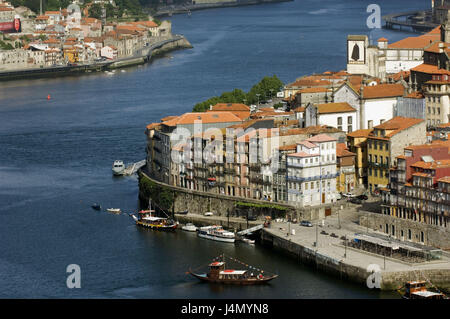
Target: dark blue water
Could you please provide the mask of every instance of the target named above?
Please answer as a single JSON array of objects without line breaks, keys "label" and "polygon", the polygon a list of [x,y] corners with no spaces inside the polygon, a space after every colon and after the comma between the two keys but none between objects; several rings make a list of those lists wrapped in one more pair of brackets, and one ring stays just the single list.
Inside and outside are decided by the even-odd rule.
[{"label": "dark blue water", "polygon": [[[268,249],[243,245],[228,245],[199,239],[193,234],[180,232],[168,234],[138,229],[128,216],[93,211],[89,206],[96,201],[107,207],[119,207],[126,211],[136,211],[138,207],[136,177],[112,178],[111,165],[116,158],[127,162],[138,161],[145,157],[145,125],[168,115],[190,111],[196,102],[237,87],[247,90],[263,76],[277,74],[283,82],[289,82],[304,74],[345,69],[346,34],[369,34],[373,40],[383,36],[394,41],[413,34],[382,30],[370,31],[366,26],[368,1],[351,0],[341,1],[298,0],[294,2],[193,12],[192,16],[172,16],[173,32],[185,34],[195,49],[174,52],[147,65],[110,76],[104,74],[0,83],[0,288],[0,297],[25,298],[41,297],[186,298],[364,298],[397,297],[393,294],[377,292],[318,273]],[[222,252],[279,273],[280,277],[269,286],[253,287],[216,287],[198,283],[184,274],[187,268],[205,263]],[[428,1],[379,1],[383,14],[429,6]],[[81,268],[81,289],[67,289],[66,284],[66,266],[77,263]],[[49,101],[45,100],[49,93],[53,98]]]}]

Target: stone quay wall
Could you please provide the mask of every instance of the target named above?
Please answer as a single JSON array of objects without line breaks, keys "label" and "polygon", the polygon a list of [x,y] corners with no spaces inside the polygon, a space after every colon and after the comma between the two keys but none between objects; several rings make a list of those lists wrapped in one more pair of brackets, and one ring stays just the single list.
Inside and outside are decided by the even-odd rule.
[{"label": "stone quay wall", "polygon": [[[353,282],[363,285],[367,288],[367,280],[371,274],[367,269],[348,264],[344,261],[335,259],[317,252],[313,249],[301,245],[284,238],[272,234],[266,229],[261,230],[261,243],[264,245],[280,251],[289,255],[302,263],[315,268],[320,271],[338,277],[343,280],[347,280]],[[397,290],[403,287],[406,282],[412,280],[416,280],[418,277],[426,279],[443,292],[450,292],[450,269],[422,269],[424,270],[398,271],[383,271],[380,273],[381,277],[380,289],[387,291]]]},{"label": "stone quay wall", "polygon": [[[367,219],[368,221],[368,227],[371,229],[382,232],[386,232],[386,224],[388,229],[389,234],[395,238],[402,240],[418,243],[422,243],[425,245],[439,248],[443,250],[450,251],[450,227],[446,228],[434,225],[431,225],[418,222],[395,217],[388,215],[367,212],[359,218],[360,225],[367,227]],[[409,239],[409,231],[411,231],[411,239]],[[392,232],[392,227],[394,227],[394,235]],[[423,232],[423,242],[421,241],[422,237]]]}]

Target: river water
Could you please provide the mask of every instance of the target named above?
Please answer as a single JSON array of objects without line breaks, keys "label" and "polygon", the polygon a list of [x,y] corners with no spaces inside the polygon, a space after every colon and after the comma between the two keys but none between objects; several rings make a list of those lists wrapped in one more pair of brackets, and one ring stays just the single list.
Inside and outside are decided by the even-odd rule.
[{"label": "river water", "polygon": [[[138,229],[127,215],[113,215],[92,210],[89,206],[95,201],[104,207],[120,207],[123,211],[132,212],[138,209],[136,177],[112,178],[111,163],[118,158],[130,163],[145,158],[145,125],[168,115],[190,111],[195,103],[234,87],[247,90],[264,76],[275,74],[286,83],[304,74],[345,69],[346,34],[369,34],[373,40],[383,36],[394,41],[414,34],[384,30],[369,30],[366,26],[366,8],[372,1],[353,0],[339,1],[297,0],[293,2],[201,11],[171,17],[174,33],[185,34],[195,49],[174,52],[147,65],[129,69],[114,75],[96,74],[51,79],[25,80],[0,83],[0,288],[0,297],[7,298],[231,298],[386,298],[399,297],[392,293],[382,293],[319,273],[269,249],[241,244],[231,245],[203,240],[188,232],[162,233]],[[271,285],[256,287],[217,287],[200,283],[184,274],[188,268],[204,264],[222,252],[281,275]],[[415,1],[379,1],[383,14],[427,7],[429,2]],[[66,284],[66,266],[77,263],[81,268],[81,289],[67,289]]]}]

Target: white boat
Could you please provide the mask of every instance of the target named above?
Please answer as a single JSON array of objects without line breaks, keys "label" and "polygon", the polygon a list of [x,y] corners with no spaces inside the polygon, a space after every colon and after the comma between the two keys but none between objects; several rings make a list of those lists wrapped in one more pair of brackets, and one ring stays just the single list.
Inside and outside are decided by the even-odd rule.
[{"label": "white boat", "polygon": [[210,226],[200,227],[197,231],[197,235],[202,238],[218,241],[225,242],[234,243],[235,241],[235,235],[233,232],[225,231],[222,226],[213,225],[215,226]]},{"label": "white boat", "polygon": [[213,212],[207,212],[203,214],[205,215],[203,216],[213,216]]},{"label": "white boat", "polygon": [[197,227],[194,224],[190,223],[185,224],[187,225],[182,226],[182,230],[193,232],[197,231]]},{"label": "white boat", "polygon": [[118,208],[108,208],[107,211],[112,213],[119,214],[121,213],[121,210]]},{"label": "white boat", "polygon": [[253,240],[246,238],[242,238],[242,241],[248,244],[253,245],[255,244],[255,240]]},{"label": "white boat", "polygon": [[119,160],[115,160],[112,167],[113,174],[117,176],[123,175],[123,174],[125,170],[125,166],[123,162],[124,161]]}]

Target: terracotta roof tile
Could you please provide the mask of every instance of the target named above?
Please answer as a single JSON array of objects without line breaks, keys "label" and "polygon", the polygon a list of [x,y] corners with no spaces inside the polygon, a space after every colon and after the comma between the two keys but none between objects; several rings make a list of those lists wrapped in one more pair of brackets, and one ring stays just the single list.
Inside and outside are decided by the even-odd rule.
[{"label": "terracotta roof tile", "polygon": [[421,64],[411,69],[411,71],[419,72],[423,73],[432,74],[441,74],[450,75],[450,71],[448,71],[444,69],[438,69],[438,67],[434,65],[426,64]]},{"label": "terracotta roof tile", "polygon": [[199,112],[197,113],[186,113],[178,117],[162,123],[163,125],[170,126],[175,126],[185,124],[194,124],[195,121],[200,121],[205,124],[208,123],[227,123],[225,122],[234,123],[232,122],[238,123],[243,121],[231,112]]},{"label": "terracotta roof tile", "polygon": [[343,102],[339,103],[334,103],[318,104],[317,106],[319,114],[339,113],[352,112],[356,112],[356,110],[346,102]]},{"label": "terracotta roof tile", "polygon": [[365,86],[363,92],[363,98],[366,99],[379,98],[383,98],[396,97],[403,96],[404,92],[404,88],[403,85],[399,84],[377,84],[379,85],[369,86]]}]

